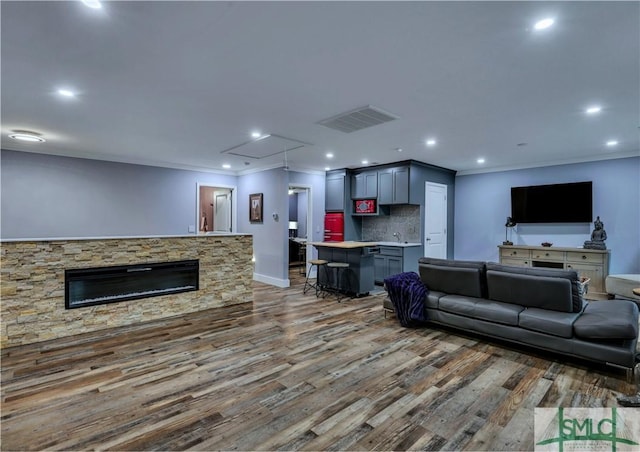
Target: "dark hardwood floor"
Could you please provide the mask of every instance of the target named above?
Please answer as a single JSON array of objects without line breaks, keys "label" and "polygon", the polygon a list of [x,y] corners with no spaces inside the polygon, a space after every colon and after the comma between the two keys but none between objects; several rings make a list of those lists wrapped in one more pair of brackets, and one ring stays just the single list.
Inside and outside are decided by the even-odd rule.
[{"label": "dark hardwood floor", "polygon": [[635,392],[621,372],[524,350],[470,336],[435,328],[403,329],[394,317],[383,318],[382,294],[337,302],[333,298],[317,299],[312,294],[302,295],[303,276],[291,268],[292,287],[283,290],[255,282],[254,303],[177,317],[176,318],[2,350],[1,450],[186,450],[393,450],[533,450],[533,411],[535,407],[616,406],[616,395]]}]

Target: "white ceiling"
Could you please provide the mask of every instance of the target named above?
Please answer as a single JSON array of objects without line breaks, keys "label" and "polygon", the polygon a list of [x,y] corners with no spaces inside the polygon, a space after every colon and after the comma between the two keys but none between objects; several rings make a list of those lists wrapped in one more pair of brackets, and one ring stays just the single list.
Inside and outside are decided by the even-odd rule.
[{"label": "white ceiling", "polygon": [[[287,153],[289,168],[322,171],[326,168],[359,167],[364,158],[372,164],[414,159],[466,173],[640,155],[640,2],[183,2],[153,1],[104,3],[100,11],[88,8],[78,1],[18,2],[1,1],[2,148],[182,168],[218,170],[227,162],[235,174],[283,165],[284,153],[254,159],[226,151],[250,140],[250,131],[257,130],[308,144]],[[348,134],[317,124],[325,119],[369,104],[400,118]],[[9,139],[8,132],[25,129],[41,133],[47,143],[25,144]],[[534,21],[549,16],[555,17],[555,26],[542,32],[533,32]],[[62,86],[79,91],[75,99],[62,98],[55,93]],[[594,103],[602,106],[601,115],[587,116],[583,110]],[[424,146],[429,136],[438,139],[434,148]],[[613,138],[620,143],[611,149],[604,143]],[[336,155],[331,161],[324,156],[329,150]]]}]

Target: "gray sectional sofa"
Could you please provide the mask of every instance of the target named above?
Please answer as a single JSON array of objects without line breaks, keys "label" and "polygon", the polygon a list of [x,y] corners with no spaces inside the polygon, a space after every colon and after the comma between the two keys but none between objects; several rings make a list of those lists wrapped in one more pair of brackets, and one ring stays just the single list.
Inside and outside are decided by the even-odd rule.
[{"label": "gray sectional sofa", "polygon": [[552,269],[513,267],[492,263],[421,258],[419,262],[419,277],[429,290],[425,303],[428,321],[553,352],[624,368],[630,378],[636,363],[636,346],[638,339],[638,308],[632,301],[618,300],[588,302],[584,300],[576,272]]}]

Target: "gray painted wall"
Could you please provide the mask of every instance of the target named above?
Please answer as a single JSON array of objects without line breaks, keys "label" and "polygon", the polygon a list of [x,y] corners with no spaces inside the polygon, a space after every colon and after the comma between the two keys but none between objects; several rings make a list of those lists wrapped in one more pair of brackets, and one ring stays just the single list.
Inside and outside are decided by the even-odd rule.
[{"label": "gray painted wall", "polygon": [[[510,187],[586,181],[593,181],[593,215],[601,217],[608,236],[606,243],[611,252],[610,273],[640,273],[640,157],[629,158],[483,174],[456,177],[455,230],[455,258],[460,259],[498,261],[498,245],[505,241],[505,218],[510,215]],[[575,224],[518,224],[511,240],[518,245],[538,245],[546,240],[557,246],[577,247],[590,237],[593,226],[592,222]]]},{"label": "gray painted wall", "polygon": [[[186,234],[190,225],[197,226],[196,183],[215,186],[236,186],[237,221],[233,231],[254,234],[255,273],[261,281],[284,286],[288,281],[288,182],[312,187],[313,230],[312,241],[322,241],[322,235],[318,227],[322,226],[324,199],[324,176],[276,169],[237,177],[226,175],[47,155],[3,150],[0,154],[1,184],[1,239],[72,237],[168,235]],[[264,223],[251,225],[248,216],[248,197],[250,193],[264,193]],[[277,222],[273,218],[273,212],[280,214]]]},{"label": "gray painted wall", "polygon": [[196,225],[196,186],[198,182],[213,185],[235,186],[238,182],[236,176],[64,157],[4,150],[0,153],[1,173],[1,235],[2,239],[27,238],[76,237],[187,234],[189,225]]},{"label": "gray painted wall", "polygon": [[[254,251],[255,263],[254,272],[259,280],[277,285],[283,285],[288,279],[288,268],[286,264],[288,260],[288,215],[289,210],[288,197],[288,174],[281,168],[245,175],[238,177],[238,221],[239,231],[250,233],[254,236]],[[263,193],[263,223],[249,223],[249,194]],[[273,216],[277,213],[277,219]]]}]

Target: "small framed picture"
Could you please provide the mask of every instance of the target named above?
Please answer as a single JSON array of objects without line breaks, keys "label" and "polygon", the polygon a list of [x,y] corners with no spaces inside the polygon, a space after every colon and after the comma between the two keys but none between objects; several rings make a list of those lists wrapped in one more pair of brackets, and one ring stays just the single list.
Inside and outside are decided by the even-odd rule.
[{"label": "small framed picture", "polygon": [[249,207],[250,209],[249,214],[249,218],[251,223],[263,223],[263,193],[258,193],[256,194],[249,194]]}]

